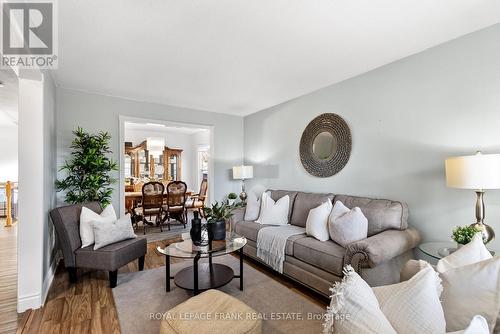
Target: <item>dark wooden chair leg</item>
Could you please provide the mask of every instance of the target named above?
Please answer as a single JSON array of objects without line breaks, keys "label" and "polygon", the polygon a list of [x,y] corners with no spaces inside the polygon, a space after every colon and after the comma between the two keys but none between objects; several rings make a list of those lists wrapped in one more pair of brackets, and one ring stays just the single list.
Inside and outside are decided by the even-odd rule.
[{"label": "dark wooden chair leg", "polygon": [[76,283],[77,281],[77,268],[71,267],[69,268],[68,269],[69,275],[69,279],[70,283]]},{"label": "dark wooden chair leg", "polygon": [[142,256],[138,258],[138,267],[139,271],[143,271],[144,268],[145,256]]},{"label": "dark wooden chair leg", "polygon": [[117,284],[117,270],[113,271],[109,271],[109,276],[110,288],[115,288]]}]

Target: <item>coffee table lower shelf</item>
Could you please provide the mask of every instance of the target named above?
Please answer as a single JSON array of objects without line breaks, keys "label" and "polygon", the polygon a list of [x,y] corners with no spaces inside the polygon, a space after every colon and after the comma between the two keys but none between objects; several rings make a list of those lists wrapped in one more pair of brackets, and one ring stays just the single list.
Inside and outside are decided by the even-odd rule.
[{"label": "coffee table lower shelf", "polygon": [[226,265],[218,263],[212,263],[212,256],[209,256],[209,260],[208,263],[198,263],[200,258],[199,254],[193,258],[193,265],[180,270],[175,276],[171,276],[170,271],[170,256],[166,255],[166,290],[168,293],[171,289],[171,280],[173,279],[175,284],[180,288],[193,291],[196,296],[201,291],[219,288],[231,282],[235,278],[240,278],[240,290],[243,290],[243,247],[238,250],[240,263],[240,274],[236,276],[232,268]]}]

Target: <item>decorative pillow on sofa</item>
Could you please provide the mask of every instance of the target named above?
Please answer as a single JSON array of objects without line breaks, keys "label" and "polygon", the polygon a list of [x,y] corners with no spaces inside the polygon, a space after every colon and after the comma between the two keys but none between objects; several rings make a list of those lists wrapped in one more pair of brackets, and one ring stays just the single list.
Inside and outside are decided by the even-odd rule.
[{"label": "decorative pillow on sofa", "polygon": [[81,248],[89,246],[94,243],[94,233],[93,229],[92,222],[102,223],[115,221],[117,219],[115,211],[111,203],[103,211],[100,215],[91,210],[83,206],[80,216],[80,235],[82,244]]},{"label": "decorative pillow on sofa", "polygon": [[290,200],[288,194],[279,199],[275,202],[268,194],[267,192],[263,192],[261,200],[261,207],[259,217],[256,222],[261,224],[280,225],[288,225],[288,216],[289,204]]},{"label": "decorative pillow on sofa", "polygon": [[259,216],[261,203],[261,199],[252,191],[249,191],[245,210],[244,219],[246,221],[253,221],[257,220]]},{"label": "decorative pillow on sofa", "polygon": [[344,205],[341,201],[337,201],[334,205],[328,220],[328,226],[330,238],[341,246],[345,247],[349,244],[366,238],[368,231],[368,221],[359,207],[356,207],[351,210]]},{"label": "decorative pillow on sofa", "polygon": [[130,214],[126,214],[125,216],[117,220],[110,222],[93,222],[93,228],[95,239],[94,250],[101,248],[110,244],[129,239],[136,238],[131,222]]},{"label": "decorative pillow on sofa", "polygon": [[466,265],[475,263],[492,258],[491,254],[486,247],[483,242],[481,233],[476,233],[468,244],[464,245],[451,254],[445,257],[438,261],[437,266],[438,272],[444,272],[450,269],[461,267]]},{"label": "decorative pillow on sofa", "polygon": [[326,241],[330,239],[328,227],[328,219],[333,207],[332,203],[330,199],[326,201],[319,206],[310,210],[307,218],[306,225],[306,234],[315,238],[321,241]]},{"label": "decorative pillow on sofa", "polygon": [[332,292],[330,305],[325,316],[324,333],[392,334],[397,334],[395,330],[382,312],[378,301],[374,293],[370,287],[354,270],[351,266],[344,267],[344,276],[341,282],[336,282],[330,290]]},{"label": "decorative pillow on sofa", "polygon": [[407,281],[391,285],[378,287],[374,287],[373,291],[379,301],[381,310],[398,333],[412,334],[425,333],[445,333],[446,324],[442,306],[439,298],[442,290],[441,281],[439,277],[430,264],[426,264],[425,268],[420,271],[414,276]]},{"label": "decorative pillow on sofa", "polygon": [[472,317],[479,314],[485,318],[491,330],[495,329],[494,333],[500,333],[500,257],[496,257],[487,260],[448,270],[440,273],[443,285],[442,300],[448,331],[456,331],[465,328]]}]

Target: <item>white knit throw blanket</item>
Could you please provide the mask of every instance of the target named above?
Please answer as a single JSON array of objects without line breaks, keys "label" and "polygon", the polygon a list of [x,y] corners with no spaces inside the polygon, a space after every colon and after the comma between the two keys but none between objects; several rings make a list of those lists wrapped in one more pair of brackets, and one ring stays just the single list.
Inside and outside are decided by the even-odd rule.
[{"label": "white knit throw blanket", "polygon": [[257,257],[276,271],[283,274],[283,264],[285,257],[285,249],[287,240],[291,235],[304,234],[305,232],[304,228],[292,225],[286,225],[284,226],[276,226],[261,228],[258,233],[257,240]]}]

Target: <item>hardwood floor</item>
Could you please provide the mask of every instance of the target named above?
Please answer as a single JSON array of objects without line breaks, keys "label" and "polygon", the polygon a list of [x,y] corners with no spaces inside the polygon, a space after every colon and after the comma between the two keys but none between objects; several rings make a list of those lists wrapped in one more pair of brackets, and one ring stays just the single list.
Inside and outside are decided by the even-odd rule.
[{"label": "hardwood floor", "polygon": [[17,328],[18,316],[16,308],[17,308],[17,223],[10,227],[4,227],[5,219],[1,218],[0,221],[0,303],[0,333],[15,333]]},{"label": "hardwood floor", "polygon": [[[44,307],[36,310],[29,310],[22,315],[17,333],[120,333],[120,328],[111,289],[109,288],[108,277],[106,272],[89,271],[85,273],[79,272],[78,282],[70,285],[68,275],[61,262],[58,268]],[[322,307],[326,305],[326,301],[320,298],[308,290],[302,288],[290,281],[265,269],[251,261],[246,261],[246,265],[250,265],[284,284],[292,290],[302,294]],[[164,246],[179,239],[172,239],[148,243],[148,251],[145,261],[145,270],[165,265],[164,256],[155,251],[157,246]],[[122,268],[118,272],[128,272],[137,271],[137,260]]]}]

